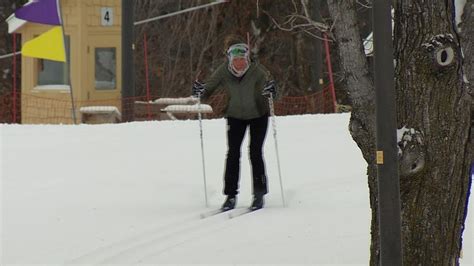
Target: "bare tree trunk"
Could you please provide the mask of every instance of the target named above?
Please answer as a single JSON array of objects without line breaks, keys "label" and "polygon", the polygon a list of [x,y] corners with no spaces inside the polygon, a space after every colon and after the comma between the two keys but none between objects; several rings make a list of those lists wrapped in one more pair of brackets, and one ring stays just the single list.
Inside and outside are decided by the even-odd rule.
[{"label": "bare tree trunk", "polygon": [[197,65],[197,71],[199,72],[202,67],[203,63],[204,56],[211,46],[213,37],[215,36],[215,30],[217,22],[218,15],[217,12],[212,12],[210,21],[205,42],[204,43],[205,45],[203,49],[202,49],[200,53],[199,58]]},{"label": "bare tree trunk", "polygon": [[[322,40],[312,37],[306,36],[307,42],[310,46],[309,52],[310,68],[310,73],[311,89],[314,91],[319,91],[321,88],[319,81],[322,77],[322,65],[323,59],[322,44]],[[321,22],[322,20],[320,10],[322,6],[321,0],[313,0],[308,2],[308,7],[311,19],[317,22]],[[321,37],[321,33],[318,33],[318,36]]]},{"label": "bare tree trunk", "polygon": [[305,76],[305,62],[307,57],[307,53],[305,53],[304,38],[303,33],[296,33],[294,39],[295,37],[295,53],[296,65],[295,69],[296,69],[297,78],[298,90],[302,91],[306,91],[307,87],[307,84]]},{"label": "bare tree trunk", "polygon": [[[473,142],[470,138],[471,116],[473,100],[462,76],[462,61],[459,56],[462,45],[465,54],[464,69],[466,76],[472,76],[472,37],[472,16],[470,12],[465,13],[463,44],[453,30],[452,1],[406,1],[398,0],[396,7],[395,49],[398,120],[398,126],[405,129],[400,146],[400,167],[402,206],[403,259],[404,265],[456,265],[460,254],[467,202],[467,194],[470,184],[469,168],[473,160]],[[353,138],[359,146],[368,164],[368,175],[372,213],[371,265],[378,265],[380,244],[378,234],[376,169],[374,163],[374,98],[372,80],[369,75],[358,32],[355,13],[356,1],[328,0],[329,9],[334,22],[334,30],[345,81],[354,106],[350,123],[350,130]],[[472,0],[468,0],[466,10],[472,7]]]},{"label": "bare tree trunk", "polygon": [[334,22],[334,31],[335,37],[338,47],[337,51],[339,55],[342,72],[344,75],[344,81],[352,102],[353,107],[349,127],[352,137],[362,151],[363,156],[368,164],[368,181],[370,196],[370,204],[372,211],[371,234],[372,238],[370,251],[371,255],[371,265],[378,265],[379,249],[378,220],[377,215],[378,206],[377,197],[378,192],[377,187],[375,157],[375,96],[373,80],[369,72],[368,66],[358,28],[356,10],[357,4],[355,0],[347,0],[343,1],[333,0],[329,0],[328,5],[331,16]]},{"label": "bare tree trunk", "polygon": [[457,265],[461,248],[461,238],[464,225],[466,200],[470,177],[469,170],[473,157],[469,145],[470,115],[472,101],[462,77],[461,43],[454,30],[453,6],[451,1],[432,0],[428,1],[398,0],[396,5],[395,32],[397,92],[398,120],[399,126],[412,130],[406,132],[400,147],[400,177],[402,204],[402,223],[405,265]]}]

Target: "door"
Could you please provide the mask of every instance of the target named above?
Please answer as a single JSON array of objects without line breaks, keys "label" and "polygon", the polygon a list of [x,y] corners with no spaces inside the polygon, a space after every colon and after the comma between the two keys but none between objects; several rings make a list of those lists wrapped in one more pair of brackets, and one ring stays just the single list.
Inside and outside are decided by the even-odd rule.
[{"label": "door", "polygon": [[116,106],[120,111],[121,95],[121,57],[119,48],[120,42],[120,35],[114,36],[91,36],[89,40],[88,51],[88,62],[87,66],[88,78],[87,94],[86,98],[90,105],[111,105]]}]

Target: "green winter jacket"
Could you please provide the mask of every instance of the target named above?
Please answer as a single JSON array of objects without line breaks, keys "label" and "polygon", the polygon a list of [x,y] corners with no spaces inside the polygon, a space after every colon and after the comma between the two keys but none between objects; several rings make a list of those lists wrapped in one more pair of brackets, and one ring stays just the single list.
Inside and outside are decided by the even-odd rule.
[{"label": "green winter jacket", "polygon": [[253,62],[250,65],[245,75],[239,78],[231,74],[227,67],[228,65],[227,60],[225,63],[221,64],[208,80],[205,83],[205,92],[202,97],[204,100],[210,96],[218,88],[223,87],[226,94],[227,104],[225,110],[225,116],[238,119],[246,120],[260,117],[269,114],[268,100],[261,94],[265,83],[270,77],[267,70],[260,64]]}]

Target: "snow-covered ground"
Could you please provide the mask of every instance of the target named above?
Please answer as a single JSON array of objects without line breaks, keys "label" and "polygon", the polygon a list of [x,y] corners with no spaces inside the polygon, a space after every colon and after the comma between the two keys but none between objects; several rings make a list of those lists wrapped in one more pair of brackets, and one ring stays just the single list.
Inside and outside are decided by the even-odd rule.
[{"label": "snow-covered ground", "polygon": [[[370,239],[370,213],[365,162],[360,151],[347,132],[349,114],[277,117],[277,125],[283,183],[287,207],[283,208],[271,125],[267,137],[265,153],[271,193],[266,197],[266,209],[232,219],[223,214],[204,219],[198,217],[205,211],[198,121],[142,122],[112,125],[48,126],[0,125],[1,175],[1,265],[19,264],[68,265],[78,264],[93,265],[118,263],[126,266],[140,263],[152,265],[163,264],[273,265],[278,264],[293,265],[304,264],[317,265],[368,264]],[[225,119],[203,121],[208,193],[210,209],[218,208],[224,199],[221,193],[226,146],[225,133]],[[241,191],[237,206],[245,209],[251,202],[251,181],[246,139],[243,145],[241,179]],[[464,258],[461,265],[473,265],[473,218],[471,205],[464,240]]]}]

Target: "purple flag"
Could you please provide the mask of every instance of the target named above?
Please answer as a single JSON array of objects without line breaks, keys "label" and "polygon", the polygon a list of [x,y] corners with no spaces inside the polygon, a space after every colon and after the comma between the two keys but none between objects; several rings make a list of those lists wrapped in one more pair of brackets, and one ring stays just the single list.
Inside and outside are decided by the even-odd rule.
[{"label": "purple flag", "polygon": [[15,11],[15,17],[31,22],[43,24],[54,25],[61,25],[61,21],[59,11],[59,5],[58,0],[33,0],[32,2]]}]

